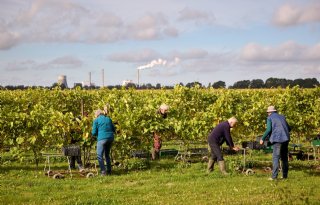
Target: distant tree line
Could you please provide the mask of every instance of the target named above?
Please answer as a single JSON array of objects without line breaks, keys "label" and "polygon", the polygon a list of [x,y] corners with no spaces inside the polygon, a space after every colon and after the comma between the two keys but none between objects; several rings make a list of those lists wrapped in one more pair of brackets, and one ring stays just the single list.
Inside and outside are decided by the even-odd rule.
[{"label": "distant tree line", "polygon": [[284,88],[289,86],[291,87],[299,85],[302,88],[313,88],[319,86],[319,81],[315,78],[311,78],[301,79],[301,78],[293,80],[282,78],[268,78],[265,82],[261,79],[247,80],[238,81],[233,84],[234,85],[229,87],[229,88],[238,89],[246,89],[250,88],[254,89],[265,88],[277,88],[279,87]]},{"label": "distant tree line", "polygon": [[[250,89],[273,88],[279,88],[277,87],[285,88],[289,86],[291,87],[299,85],[302,88],[312,88],[317,87],[320,85],[319,81],[315,78],[311,78],[301,79],[301,78],[293,80],[282,78],[268,78],[265,82],[261,79],[246,80],[236,81],[233,85],[228,87],[230,89]],[[130,83],[125,86],[121,85],[113,85],[105,86],[105,88],[112,89],[134,88],[143,90],[148,89],[173,89],[175,86],[164,86],[159,83],[153,85],[150,83],[139,85],[132,83]],[[51,86],[28,86],[20,85],[16,86],[10,85],[4,86],[0,86],[0,90],[2,89],[11,90],[19,90],[40,88],[47,89],[53,89],[60,86],[60,89],[67,89],[62,83],[62,85],[55,83]],[[205,85],[195,81],[196,82],[192,82],[185,84],[181,83],[177,84],[188,88],[198,86],[204,88],[213,88],[217,89],[222,88],[226,88],[226,83],[223,81],[219,81]],[[85,89],[100,89],[100,86],[84,86],[84,87],[80,84],[72,88]]]}]

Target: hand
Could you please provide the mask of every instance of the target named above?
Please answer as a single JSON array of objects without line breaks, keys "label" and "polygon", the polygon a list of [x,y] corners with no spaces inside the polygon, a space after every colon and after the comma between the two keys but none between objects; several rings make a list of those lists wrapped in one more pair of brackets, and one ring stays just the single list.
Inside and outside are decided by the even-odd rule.
[{"label": "hand", "polygon": [[263,145],[264,143],[265,142],[261,139],[260,141],[260,145]]},{"label": "hand", "polygon": [[236,147],[231,148],[235,151],[239,151],[239,149],[240,148]]}]

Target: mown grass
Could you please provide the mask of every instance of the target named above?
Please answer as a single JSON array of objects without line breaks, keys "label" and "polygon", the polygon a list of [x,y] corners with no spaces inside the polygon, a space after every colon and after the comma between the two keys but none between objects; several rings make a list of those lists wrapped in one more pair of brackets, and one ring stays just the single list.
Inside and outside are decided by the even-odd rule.
[{"label": "mown grass", "polygon": [[[221,176],[216,169],[212,174],[207,175],[205,171],[206,163],[196,163],[189,165],[174,162],[173,160],[168,159],[157,162],[152,162],[151,169],[145,170],[126,172],[122,170],[115,170],[114,175],[105,177],[98,176],[92,179],[67,177],[61,180],[56,180],[46,177],[41,169],[37,170],[31,165],[20,165],[15,163],[1,167],[0,176],[0,204],[256,204],[320,204],[320,173],[317,171],[306,166],[301,165],[301,169],[295,169],[290,171],[290,176],[288,180],[268,181],[269,173],[259,172],[252,176],[248,176],[238,173],[234,173],[227,177]],[[67,165],[59,164],[58,170]]]}]

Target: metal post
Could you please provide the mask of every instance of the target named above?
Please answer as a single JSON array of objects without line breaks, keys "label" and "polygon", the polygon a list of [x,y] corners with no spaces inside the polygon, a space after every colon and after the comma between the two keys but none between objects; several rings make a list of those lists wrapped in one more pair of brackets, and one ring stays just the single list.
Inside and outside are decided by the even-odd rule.
[{"label": "metal post", "polygon": [[[47,160],[46,160],[48,163],[49,171],[47,172],[48,176],[49,177],[50,177],[50,173],[49,175],[50,171],[50,167],[49,156],[47,156]],[[45,167],[45,169],[46,169],[46,168]]]},{"label": "metal post", "polygon": [[68,165],[69,171],[71,177],[72,179],[72,170],[71,169],[69,156],[67,156]]},{"label": "metal post", "polygon": [[243,171],[245,171],[246,167],[246,148],[244,148],[244,166]]}]

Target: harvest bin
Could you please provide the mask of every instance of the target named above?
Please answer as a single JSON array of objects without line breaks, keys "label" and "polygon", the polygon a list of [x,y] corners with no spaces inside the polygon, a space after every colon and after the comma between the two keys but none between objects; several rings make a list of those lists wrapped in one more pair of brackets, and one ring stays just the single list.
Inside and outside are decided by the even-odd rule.
[{"label": "harvest bin", "polygon": [[178,150],[174,149],[164,149],[160,150],[160,157],[171,156],[175,157],[178,153]]},{"label": "harvest bin", "polygon": [[81,156],[81,150],[79,145],[66,145],[68,146],[63,146],[62,149],[62,154],[65,156]]},{"label": "harvest bin", "polygon": [[312,140],[312,146],[320,146],[320,140]]}]

